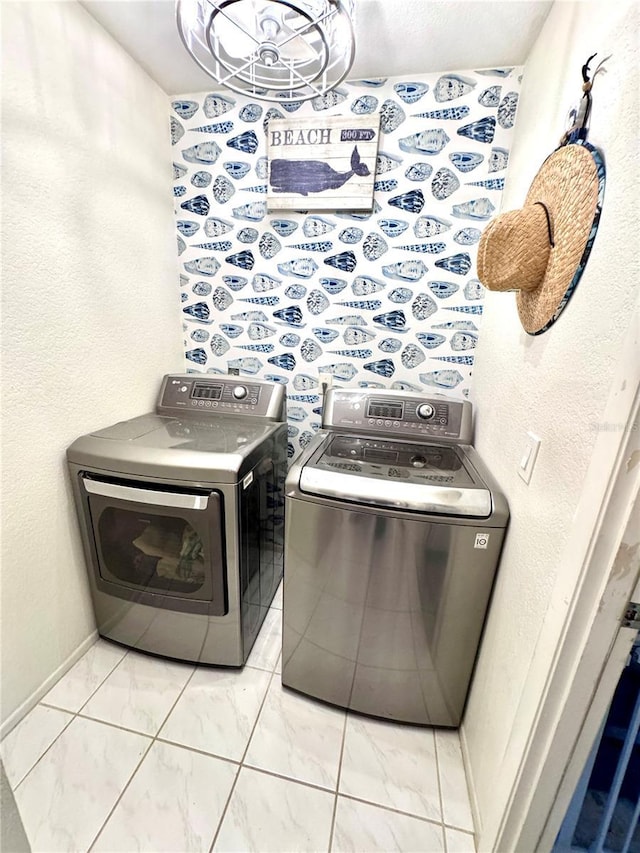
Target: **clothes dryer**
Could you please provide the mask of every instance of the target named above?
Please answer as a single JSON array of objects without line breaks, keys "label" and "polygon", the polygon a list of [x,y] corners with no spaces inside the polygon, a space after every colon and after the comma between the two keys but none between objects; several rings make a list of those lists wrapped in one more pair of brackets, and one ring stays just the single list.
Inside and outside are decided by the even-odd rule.
[{"label": "clothes dryer", "polygon": [[283,490],[287,458],[284,390],[280,385],[224,375],[178,374],[164,376],[156,411],[79,437],[67,451],[99,635],[137,649],[176,659],[211,664],[240,666],[245,662],[283,573]]}]

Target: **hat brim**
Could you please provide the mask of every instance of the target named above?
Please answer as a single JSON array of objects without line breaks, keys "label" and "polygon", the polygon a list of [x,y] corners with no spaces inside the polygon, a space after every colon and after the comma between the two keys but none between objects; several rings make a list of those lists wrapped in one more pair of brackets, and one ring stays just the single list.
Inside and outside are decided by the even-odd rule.
[{"label": "hat brim", "polygon": [[517,295],[518,311],[524,330],[532,335],[541,334],[553,324],[567,304],[580,279],[590,253],[598,226],[604,193],[605,173],[604,162],[599,152],[587,142],[582,141],[561,146],[546,159],[532,183],[524,205],[542,202],[548,207],[553,227],[553,247],[550,253],[544,277],[539,287],[531,291],[519,291]]}]

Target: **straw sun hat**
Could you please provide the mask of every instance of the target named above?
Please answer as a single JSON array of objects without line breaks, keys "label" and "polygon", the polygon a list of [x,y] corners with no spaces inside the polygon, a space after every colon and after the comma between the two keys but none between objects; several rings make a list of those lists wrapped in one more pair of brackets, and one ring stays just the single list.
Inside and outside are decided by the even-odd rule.
[{"label": "straw sun hat", "polygon": [[604,190],[605,168],[600,152],[585,141],[562,145],[546,159],[532,183],[522,208],[499,215],[485,228],[478,247],[478,277],[489,290],[503,291],[516,290],[518,312],[523,328],[531,335],[541,334],[553,324],[569,300],[583,272],[597,231]]}]

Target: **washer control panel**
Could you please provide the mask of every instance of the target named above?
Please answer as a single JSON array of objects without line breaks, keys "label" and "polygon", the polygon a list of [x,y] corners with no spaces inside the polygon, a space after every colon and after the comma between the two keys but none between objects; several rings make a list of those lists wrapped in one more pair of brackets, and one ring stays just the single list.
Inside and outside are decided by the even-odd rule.
[{"label": "washer control panel", "polygon": [[352,389],[332,389],[327,392],[323,413],[322,427],[377,434],[391,435],[432,440],[448,440],[460,443],[471,443],[472,421],[471,402],[438,397],[428,397],[396,391],[379,391],[375,392]]},{"label": "washer control panel", "polygon": [[168,414],[172,415],[189,413],[199,415],[250,415],[275,420],[282,420],[284,416],[284,389],[276,384],[226,375],[179,374],[165,376],[156,410],[158,414]]}]

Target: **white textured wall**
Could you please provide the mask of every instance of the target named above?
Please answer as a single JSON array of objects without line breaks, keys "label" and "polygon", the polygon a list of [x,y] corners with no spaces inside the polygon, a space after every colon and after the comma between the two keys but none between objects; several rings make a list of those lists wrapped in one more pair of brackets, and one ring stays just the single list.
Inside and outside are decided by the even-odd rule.
[{"label": "white textured wall", "polygon": [[3,719],[9,716],[61,666],[95,628],[65,465],[65,449],[77,435],[151,409],[162,372],[183,369],[171,193],[171,157],[165,95],[76,2],[2,2],[2,186],[3,198],[2,265],[3,304],[2,373],[2,685]]},{"label": "white textured wall", "polygon": [[[556,579],[578,577],[581,555],[566,547],[606,401],[617,375],[621,343],[630,323],[640,322],[634,310],[639,288],[638,249],[638,6],[632,2],[556,2],[526,65],[515,135],[502,210],[519,207],[541,162],[557,145],[569,106],[581,96],[581,64],[597,50],[596,62],[611,53],[606,72],[595,80],[590,141],[604,151],[607,173],[603,215],[589,264],[571,301],[555,325],[541,337],[526,336],[519,323],[513,294],[488,294],[474,373],[473,399],[476,407],[476,446],[506,492],[511,510],[511,520],[492,606],[463,728],[468,763],[476,793],[481,851],[490,851],[530,730],[545,680],[528,671],[535,649],[548,649],[549,665],[569,603],[568,597],[553,613],[549,608]],[[543,438],[531,484],[527,486],[516,473],[527,429]],[[588,496],[594,502],[601,501],[607,482],[602,481],[602,493]]]}]

